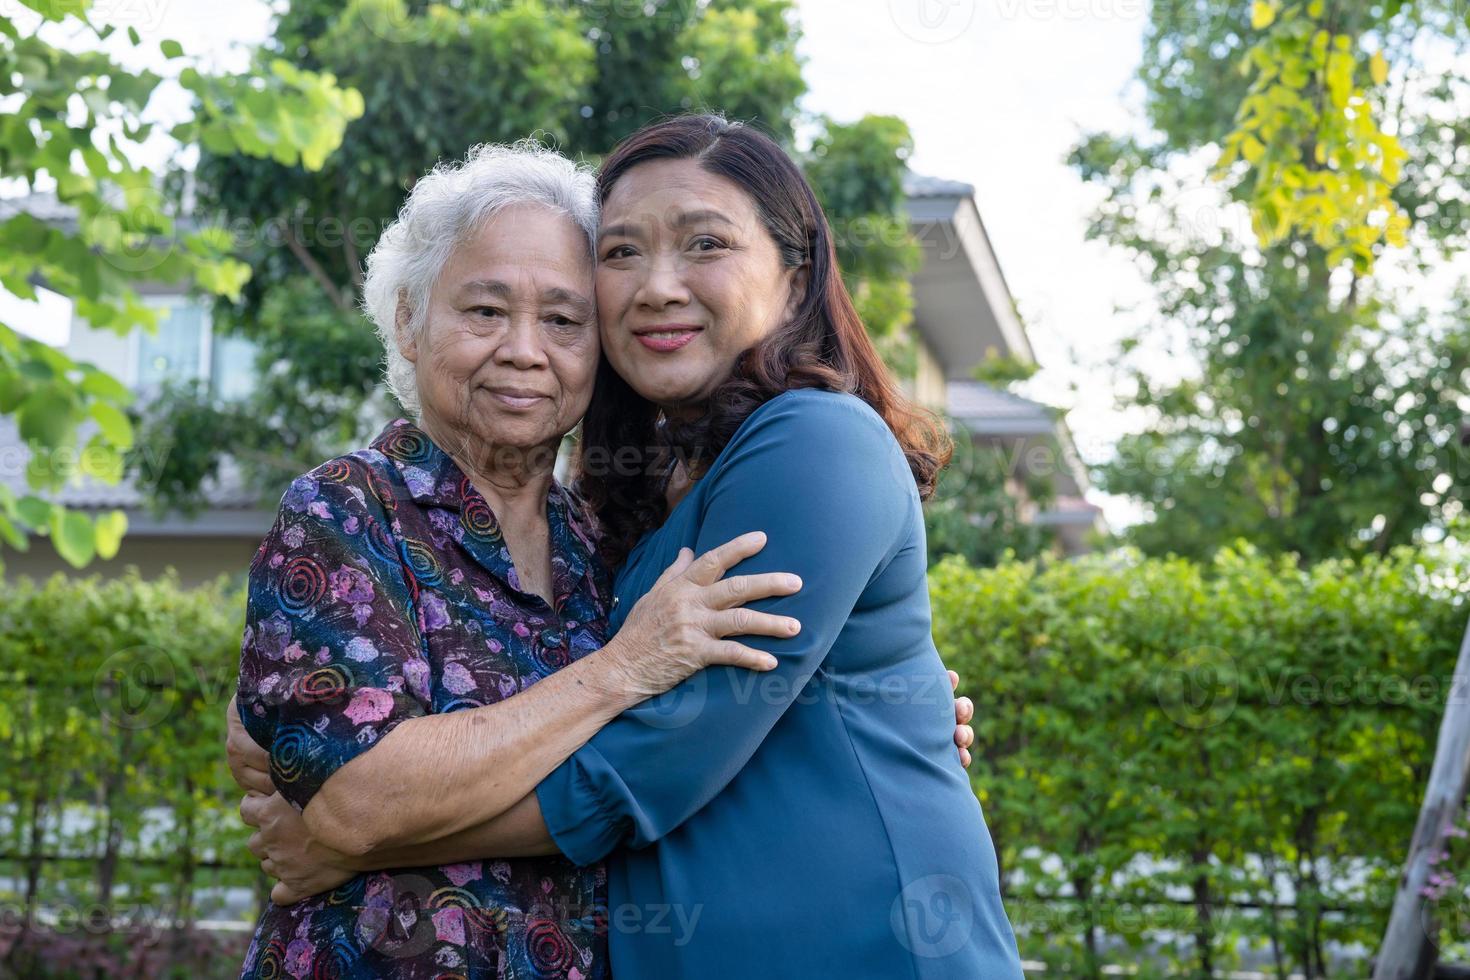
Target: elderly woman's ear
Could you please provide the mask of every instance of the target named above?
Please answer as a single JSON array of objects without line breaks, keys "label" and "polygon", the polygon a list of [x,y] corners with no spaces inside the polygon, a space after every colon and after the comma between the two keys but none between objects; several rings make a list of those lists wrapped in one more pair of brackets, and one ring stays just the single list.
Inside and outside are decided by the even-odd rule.
[{"label": "elderly woman's ear", "polygon": [[410,362],[416,363],[417,353],[416,338],[411,327],[412,316],[406,295],[400,290],[395,311],[395,340],[399,353]]}]

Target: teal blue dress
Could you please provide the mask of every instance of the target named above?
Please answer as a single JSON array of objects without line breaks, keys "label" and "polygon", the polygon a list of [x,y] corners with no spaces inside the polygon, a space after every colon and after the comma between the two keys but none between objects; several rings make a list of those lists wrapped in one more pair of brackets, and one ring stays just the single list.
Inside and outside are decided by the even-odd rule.
[{"label": "teal blue dress", "polygon": [[918,493],[900,447],[881,418],[859,397],[815,389],[783,392],[753,412],[663,525],[642,538],[615,580],[612,630],[686,545],[701,553],[748,530],[766,530],[768,545],[730,574],[793,570],[805,581],[802,592],[752,605],[799,618],[803,628],[793,639],[743,638],[779,659],[772,672],[713,667],[617,717],[541,783],[536,792],[547,827],[563,853],[579,865],[608,860],[608,935],[613,977],[623,980],[737,980],[830,977],[857,980],[1022,980],[1016,941],[999,894],[996,856],[978,801],[956,756],[952,691],[931,635],[924,529]]}]

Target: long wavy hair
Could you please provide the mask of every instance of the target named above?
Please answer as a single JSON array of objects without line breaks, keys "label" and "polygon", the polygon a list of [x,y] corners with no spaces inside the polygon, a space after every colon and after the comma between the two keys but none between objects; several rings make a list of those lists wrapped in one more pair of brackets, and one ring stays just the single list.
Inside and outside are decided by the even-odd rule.
[{"label": "long wavy hair", "polygon": [[[640,537],[665,519],[665,491],[675,463],[682,458],[691,477],[701,476],[752,411],[782,392],[797,388],[817,388],[859,396],[884,419],[905,453],[921,498],[928,500],[953,448],[942,422],[933,414],[914,405],[904,396],[871,341],[841,278],[831,229],[811,187],[790,157],[769,137],[750,126],[711,115],[685,115],[652,124],[627,137],[606,157],[598,174],[598,197],[604,204],[617,181],[633,167],[652,160],[693,158],[704,169],[732,181],[751,197],[787,268],[809,267],[804,295],[792,318],[739,356],[730,377],[714,391],[702,416],[689,421],[664,416],[657,405],[641,396],[601,357],[593,395],[582,426],[577,472],[579,493],[599,527],[601,554],[610,566],[620,565]],[[619,465],[618,458],[629,459],[631,447],[637,465]]]}]

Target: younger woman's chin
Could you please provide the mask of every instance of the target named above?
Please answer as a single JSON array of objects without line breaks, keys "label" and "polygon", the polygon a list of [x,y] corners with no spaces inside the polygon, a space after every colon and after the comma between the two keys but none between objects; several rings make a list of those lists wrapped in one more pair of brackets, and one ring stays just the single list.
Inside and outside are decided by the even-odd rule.
[{"label": "younger woman's chin", "polygon": [[662,377],[644,375],[628,378],[628,382],[638,395],[666,410],[682,409],[687,410],[701,406],[715,386],[708,378]]}]

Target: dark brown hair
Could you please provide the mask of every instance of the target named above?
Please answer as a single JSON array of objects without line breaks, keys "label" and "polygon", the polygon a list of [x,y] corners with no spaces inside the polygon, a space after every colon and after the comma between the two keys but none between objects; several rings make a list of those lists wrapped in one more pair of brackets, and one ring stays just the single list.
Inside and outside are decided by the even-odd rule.
[{"label": "dark brown hair", "polygon": [[[583,423],[578,466],[579,491],[599,525],[603,558],[611,567],[620,564],[639,538],[664,520],[666,486],[675,460],[682,458],[694,477],[710,464],[748,416],[768,400],[791,388],[815,388],[854,394],[865,401],[884,419],[905,453],[922,499],[928,499],[953,447],[940,420],[914,405],[901,393],[864,328],[841,277],[830,227],[808,182],[790,157],[770,138],[751,126],[710,115],[686,115],[651,124],[627,137],[606,157],[598,174],[599,199],[605,203],[615,183],[634,166],[656,159],[695,159],[703,169],[730,180],[750,195],[787,268],[809,266],[805,294],[791,319],[740,355],[729,379],[713,392],[703,416],[691,422],[662,418],[659,407],[634,391],[601,357],[593,395]],[[619,449],[629,465],[617,464]]]}]

